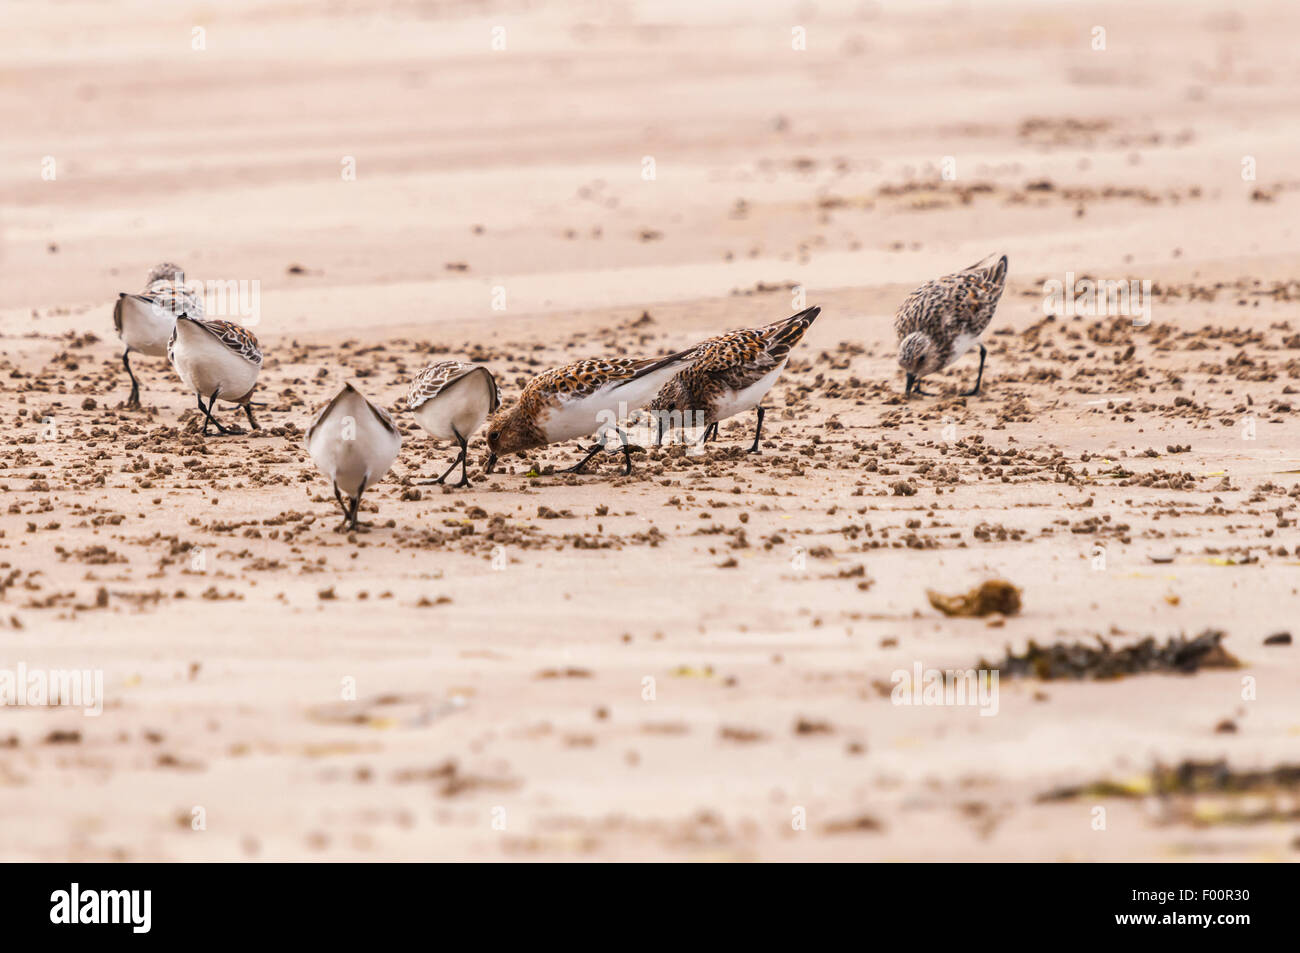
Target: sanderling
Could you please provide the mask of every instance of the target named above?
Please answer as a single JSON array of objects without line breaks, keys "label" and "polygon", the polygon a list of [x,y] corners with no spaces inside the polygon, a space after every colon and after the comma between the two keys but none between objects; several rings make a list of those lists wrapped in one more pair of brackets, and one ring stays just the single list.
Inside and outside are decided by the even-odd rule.
[{"label": "sanderling", "polygon": [[577,465],[560,472],[580,472],[594,454],[604,448],[610,428],[620,436],[625,460],[624,474],[630,474],[632,449],[625,432],[617,427],[618,418],[644,406],[670,378],[693,360],[693,349],[657,359],[588,359],[546,371],[531,380],[513,405],[494,414],[489,422],[488,444],[490,453],[486,471],[490,473],[498,457],[599,432],[600,439]]},{"label": "sanderling", "polygon": [[674,424],[683,428],[691,422],[706,425],[700,443],[706,441],[711,430],[716,441],[719,421],[757,407],[757,427],[750,453],[757,453],[765,411],[760,403],[787,365],[790,350],[797,344],[820,313],[820,307],[812,307],[785,319],[760,328],[734,330],[705,341],[694,349],[696,360],[666,383],[647,408],[657,425],[656,444],[662,443],[664,431]]},{"label": "sanderling", "polygon": [[217,399],[243,405],[252,429],[258,429],[250,401],[264,359],[256,337],[245,328],[230,322],[218,320],[204,320],[181,313],[169,341],[167,353],[183,382],[197,393],[200,408],[205,414],[203,434],[207,435],[209,423],[215,425],[220,433],[230,433],[211,413]]},{"label": "sanderling", "polygon": [[[331,479],[335,497],[345,517],[340,527],[357,528],[357,512],[364,491],[382,479],[398,456],[402,442],[400,432],[389,413],[369,401],[349,381],[320,411],[307,431],[306,442],[309,453],[320,470]],[[344,503],[344,494],[351,503]]]},{"label": "sanderling", "polygon": [[495,380],[486,366],[452,360],[434,363],[423,369],[412,381],[407,398],[408,407],[422,428],[436,438],[457,441],[460,448],[459,454],[442,476],[430,482],[441,485],[459,462],[463,475],[457,486],[468,486],[467,467],[468,440],[490,415],[500,408],[500,398]]},{"label": "sanderling", "polygon": [[966,269],[925,283],[909,295],[898,311],[894,327],[900,342],[899,363],[906,373],[905,398],[914,391],[921,396],[920,379],[952,364],[974,345],[980,348],[980,363],[975,386],[961,396],[979,395],[987,349],[978,339],[990,322],[1005,285],[1008,263],[1007,256],[991,255]]},{"label": "sanderling", "polygon": [[137,294],[121,292],[114,308],[113,320],[118,336],[125,346],[122,359],[132,384],[126,407],[140,407],[139,384],[130,365],[129,356],[132,351],[155,357],[168,355],[168,345],[178,314],[185,313],[203,316],[202,298],[186,288],[183,269],[173,263],[161,263],[148,274],[144,292]]}]

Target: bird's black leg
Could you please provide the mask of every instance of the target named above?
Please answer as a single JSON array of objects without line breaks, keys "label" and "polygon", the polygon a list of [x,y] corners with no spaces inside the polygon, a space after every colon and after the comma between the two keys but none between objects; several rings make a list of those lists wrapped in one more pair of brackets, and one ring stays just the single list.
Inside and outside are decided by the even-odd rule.
[{"label": "bird's black leg", "polygon": [[462,473],[461,481],[455,486],[459,487],[465,487],[471,485],[467,475],[467,440],[462,436],[453,428],[453,431],[456,435],[461,445],[460,458]]},{"label": "bird's black leg", "polygon": [[624,475],[630,475],[632,471],[631,456],[632,447],[629,441],[627,433],[620,429],[618,432],[621,440],[621,445],[625,460],[625,464]]},{"label": "bird's black leg", "polygon": [[209,424],[215,425],[219,432],[224,434],[229,432],[216,420],[212,413],[212,408],[215,404],[216,394],[214,394],[205,407],[202,395],[198,395],[198,405],[200,409],[205,415],[205,419],[202,433],[205,437],[208,433]]},{"label": "bird's black leg", "polygon": [[919,396],[931,396],[922,391],[920,378],[914,374],[908,373],[905,391],[905,399],[908,399],[913,393]]},{"label": "bird's black leg", "polygon": [[[457,485],[463,486],[467,484],[464,468],[467,462],[467,442],[453,426],[453,432],[461,447],[460,451],[447,469],[441,476],[434,480],[422,481],[420,485],[439,485],[444,483],[446,479],[458,464],[462,465],[462,483]],[[487,472],[491,472],[490,463]],[[491,462],[495,463],[495,457]]]},{"label": "bird's black leg", "polygon": [[132,383],[131,391],[126,406],[129,408],[136,408],[140,407],[139,393],[139,386],[138,381],[133,372],[129,362],[129,348],[124,351],[122,358],[123,362]]},{"label": "bird's black leg", "polygon": [[760,453],[759,443],[761,435],[761,430],[765,414],[765,410],[761,405],[757,409],[757,426],[754,441],[748,453]]},{"label": "bird's black leg", "polygon": [[666,422],[662,410],[659,414],[657,422],[657,427],[656,446],[662,446]]},{"label": "bird's black leg", "polygon": [[261,430],[254,417],[251,403],[245,403],[244,408],[251,427],[254,430]]},{"label": "bird's black leg", "polygon": [[207,408],[203,406],[202,397],[199,397],[199,408],[205,412],[205,421],[203,434],[207,436],[207,428],[209,422],[216,427],[219,433],[223,434],[228,434],[231,432],[226,428],[213,416],[212,411],[219,392],[219,390],[213,392],[209,400]]},{"label": "bird's black leg", "polygon": [[423,485],[435,485],[442,484],[450,473],[454,470],[456,466],[462,462],[463,452],[455,457],[447,469],[441,476],[434,480],[428,481],[423,481]]},{"label": "bird's black leg", "polygon": [[359,529],[358,513],[361,500],[365,491],[369,485],[369,473],[368,470],[357,489],[355,496],[351,498],[351,502],[350,511],[348,515],[348,521],[350,529],[354,531]]},{"label": "bird's black leg", "polygon": [[[444,473],[436,479],[430,480],[418,481],[418,485],[438,485],[442,484],[457,465],[463,462],[466,452],[466,446],[465,442],[453,428],[453,432],[456,433],[457,438],[461,443],[461,450]],[[486,472],[491,472],[489,463],[489,468]]]},{"label": "bird's black leg", "polygon": [[589,449],[586,456],[575,466],[559,471],[565,473],[581,473],[586,464],[590,461],[595,454],[603,449],[603,443],[597,443]]},{"label": "bird's black leg", "polygon": [[986,357],[986,347],[981,343],[979,344],[980,354],[980,360],[976,383],[972,389],[963,393],[961,396],[974,396],[979,395],[982,379],[982,373],[984,368]]},{"label": "bird's black leg", "polygon": [[[719,434],[719,422],[715,421],[711,426],[712,436],[712,442],[717,442]],[[707,438],[707,431],[706,433],[706,440]]]},{"label": "bird's black leg", "polygon": [[349,514],[349,509],[343,498],[341,493],[336,483],[333,484],[334,495],[343,514],[343,520],[339,525],[337,529],[341,529],[347,525]]}]

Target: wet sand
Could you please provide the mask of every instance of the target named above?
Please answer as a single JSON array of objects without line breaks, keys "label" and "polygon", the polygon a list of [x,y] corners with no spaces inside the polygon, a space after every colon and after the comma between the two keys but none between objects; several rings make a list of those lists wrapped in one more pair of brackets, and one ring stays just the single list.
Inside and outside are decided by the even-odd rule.
[{"label": "wet sand", "polygon": [[[148,4],[16,5],[11,17],[27,39],[0,71],[7,133],[0,145],[0,489],[0,667],[102,669],[104,713],[33,707],[0,709],[0,856],[12,860],[680,859],[1287,860],[1298,856],[1295,781],[1187,794],[1152,780],[1158,766],[1221,761],[1238,773],[1298,763],[1300,654],[1263,641],[1297,624],[1300,343],[1294,73],[1289,44],[1300,13],[1279,2],[1186,11],[1178,4],[1050,6],[1030,2],[985,6],[818,4],[816,15],[733,5],[577,5],[570,15],[500,6],[340,5],[321,15],[293,5],[157,12]],[[770,396],[761,454],[747,455],[754,415],[732,418],[702,456],[651,446],[626,478],[614,457],[580,477],[553,473],[580,458],[577,442],[513,458],[485,478],[483,433],[473,441],[470,490],[417,486],[453,459],[403,411],[409,377],[442,355],[485,361],[510,401],[537,371],[581,357],[666,354],[724,329],[772,322],[804,306],[823,310]],[[195,403],[163,359],[135,358],[146,408],[129,412],[111,303],[161,260],[178,260],[195,280],[260,282],[261,432],[203,439]],[[1037,642],[1133,643],[1218,629],[1241,668],[1080,681],[1001,677],[996,716],[963,707],[890,704],[893,672],[976,667]],[[966,398],[978,356],[927,380],[934,397],[904,402],[892,328],[894,310],[915,284],[1000,251],[1010,256],[1010,281],[989,332],[983,394]],[[393,474],[364,498],[362,532],[341,535],[332,494],[302,446],[311,415],[347,379],[397,414],[406,442]],[[1067,275],[1153,282],[1152,318],[1044,315],[1044,283]],[[946,618],[925,592],[957,593],[994,577],[1021,587],[1024,609],[1010,617]],[[1090,49],[1093,23],[1106,25],[1107,51]]]}]

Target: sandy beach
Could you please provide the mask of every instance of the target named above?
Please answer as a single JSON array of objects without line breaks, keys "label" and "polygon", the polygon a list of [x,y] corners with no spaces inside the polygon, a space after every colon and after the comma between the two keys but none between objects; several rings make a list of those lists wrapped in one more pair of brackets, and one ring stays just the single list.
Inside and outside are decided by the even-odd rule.
[{"label": "sandy beach", "polygon": [[[0,81],[0,480],[0,670],[101,672],[102,713],[49,704],[0,706],[0,858],[7,860],[1293,861],[1300,857],[1300,652],[1290,638],[1300,606],[1300,227],[1295,4],[1255,3],[420,3],[16,3]],[[484,432],[472,440],[469,489],[417,485],[445,470],[456,449],[425,436],[404,404],[410,378],[430,361],[454,356],[490,367],[508,403],[538,371],[584,357],[667,355],[726,329],[771,323],[813,304],[823,309],[768,398],[761,453],[748,455],[755,415],[734,416],[701,454],[678,444],[596,461],[584,476],[555,473],[581,458],[578,440],[509,458],[486,476]],[[263,352],[258,431],[203,438],[202,415],[165,358],[133,357],[145,407],[130,411],[112,304],[164,260],[201,282],[234,282]],[[926,381],[932,396],[905,401],[892,318],[913,287],[999,251],[1011,262],[977,397],[975,353]],[[303,446],[312,415],[348,380],[397,418],[405,441],[394,471],[364,497],[360,532],[340,534],[333,494]],[[1043,678],[1011,671],[1031,643],[1123,647],[1223,632],[1206,664],[1106,678]],[[895,704],[896,674],[922,670],[998,670],[996,704]],[[1086,277],[1146,290],[1135,313],[1045,313],[1045,287]],[[1021,590],[1018,613],[949,618],[929,602],[1000,578]]]}]

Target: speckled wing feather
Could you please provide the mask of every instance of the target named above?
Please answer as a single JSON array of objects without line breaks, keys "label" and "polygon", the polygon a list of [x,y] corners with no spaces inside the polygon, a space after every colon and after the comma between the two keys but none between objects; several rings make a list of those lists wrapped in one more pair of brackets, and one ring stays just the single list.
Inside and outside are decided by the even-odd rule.
[{"label": "speckled wing feather", "polygon": [[527,385],[524,396],[531,391],[536,398],[557,400],[562,403],[586,398],[607,385],[622,386],[669,364],[691,358],[694,348],[661,358],[643,359],[587,359],[545,371]]},{"label": "speckled wing feather", "polygon": [[[174,315],[185,314],[201,318],[203,314],[203,298],[184,286],[177,282],[163,280],[154,282],[148,290],[142,293],[125,295],[126,297],[141,301],[162,312]],[[120,336],[122,329],[122,303],[124,299],[119,297],[114,309],[114,326]]]},{"label": "speckled wing feather", "polygon": [[414,410],[443,391],[448,386],[474,372],[481,371],[485,374],[489,383],[491,394],[489,413],[494,413],[500,406],[499,392],[493,375],[483,365],[453,360],[434,363],[423,369],[413,380],[408,392],[407,405],[410,410]]},{"label": "speckled wing feather", "polygon": [[[261,366],[263,358],[258,341],[252,333],[241,326],[229,322],[217,320],[208,321],[196,320],[195,322],[205,329],[229,348],[251,362]],[[174,350],[178,332],[174,328],[168,343],[167,354],[169,361],[175,362]]]},{"label": "speckled wing feather", "polygon": [[[814,307],[761,328],[733,330],[705,341],[692,350],[697,360],[665,385],[658,397],[649,405],[650,409],[673,410],[695,409],[711,405],[713,397],[723,390],[740,391],[756,383],[787,359],[790,351],[802,338],[820,312],[820,307]],[[681,406],[684,402],[697,404],[692,407]]]},{"label": "speckled wing feather", "polygon": [[165,280],[155,281],[141,297],[175,314],[185,313],[194,316],[202,317],[204,313],[203,297],[181,282]]},{"label": "speckled wing feather", "polygon": [[983,332],[991,320],[1005,285],[1007,270],[1007,256],[1001,256],[990,264],[986,258],[969,269],[926,282],[910,294],[900,307],[895,319],[895,330],[899,340],[916,331],[925,332],[935,339],[949,340],[960,332],[977,336]]},{"label": "speckled wing feather", "polygon": [[629,379],[641,362],[633,359],[587,359],[545,371],[532,380],[525,389],[541,397],[554,398],[562,402],[581,399],[594,393],[602,387],[614,382]]},{"label": "speckled wing feather", "polygon": [[729,388],[740,389],[765,375],[780,362],[768,351],[760,331],[743,329],[730,332],[700,346],[698,361],[683,373],[690,377],[716,377]]},{"label": "speckled wing feather", "polygon": [[251,362],[261,366],[263,357],[258,341],[251,331],[235,323],[221,320],[201,321],[202,326],[229,348]]},{"label": "speckled wing feather", "polygon": [[[741,344],[731,356],[733,365],[731,369],[723,372],[726,383],[736,389],[742,389],[757,381],[787,359],[792,348],[796,346],[820,313],[820,307],[812,307],[768,326],[748,332],[731,332],[736,335],[741,335]],[[756,336],[751,340],[748,335]]]}]

